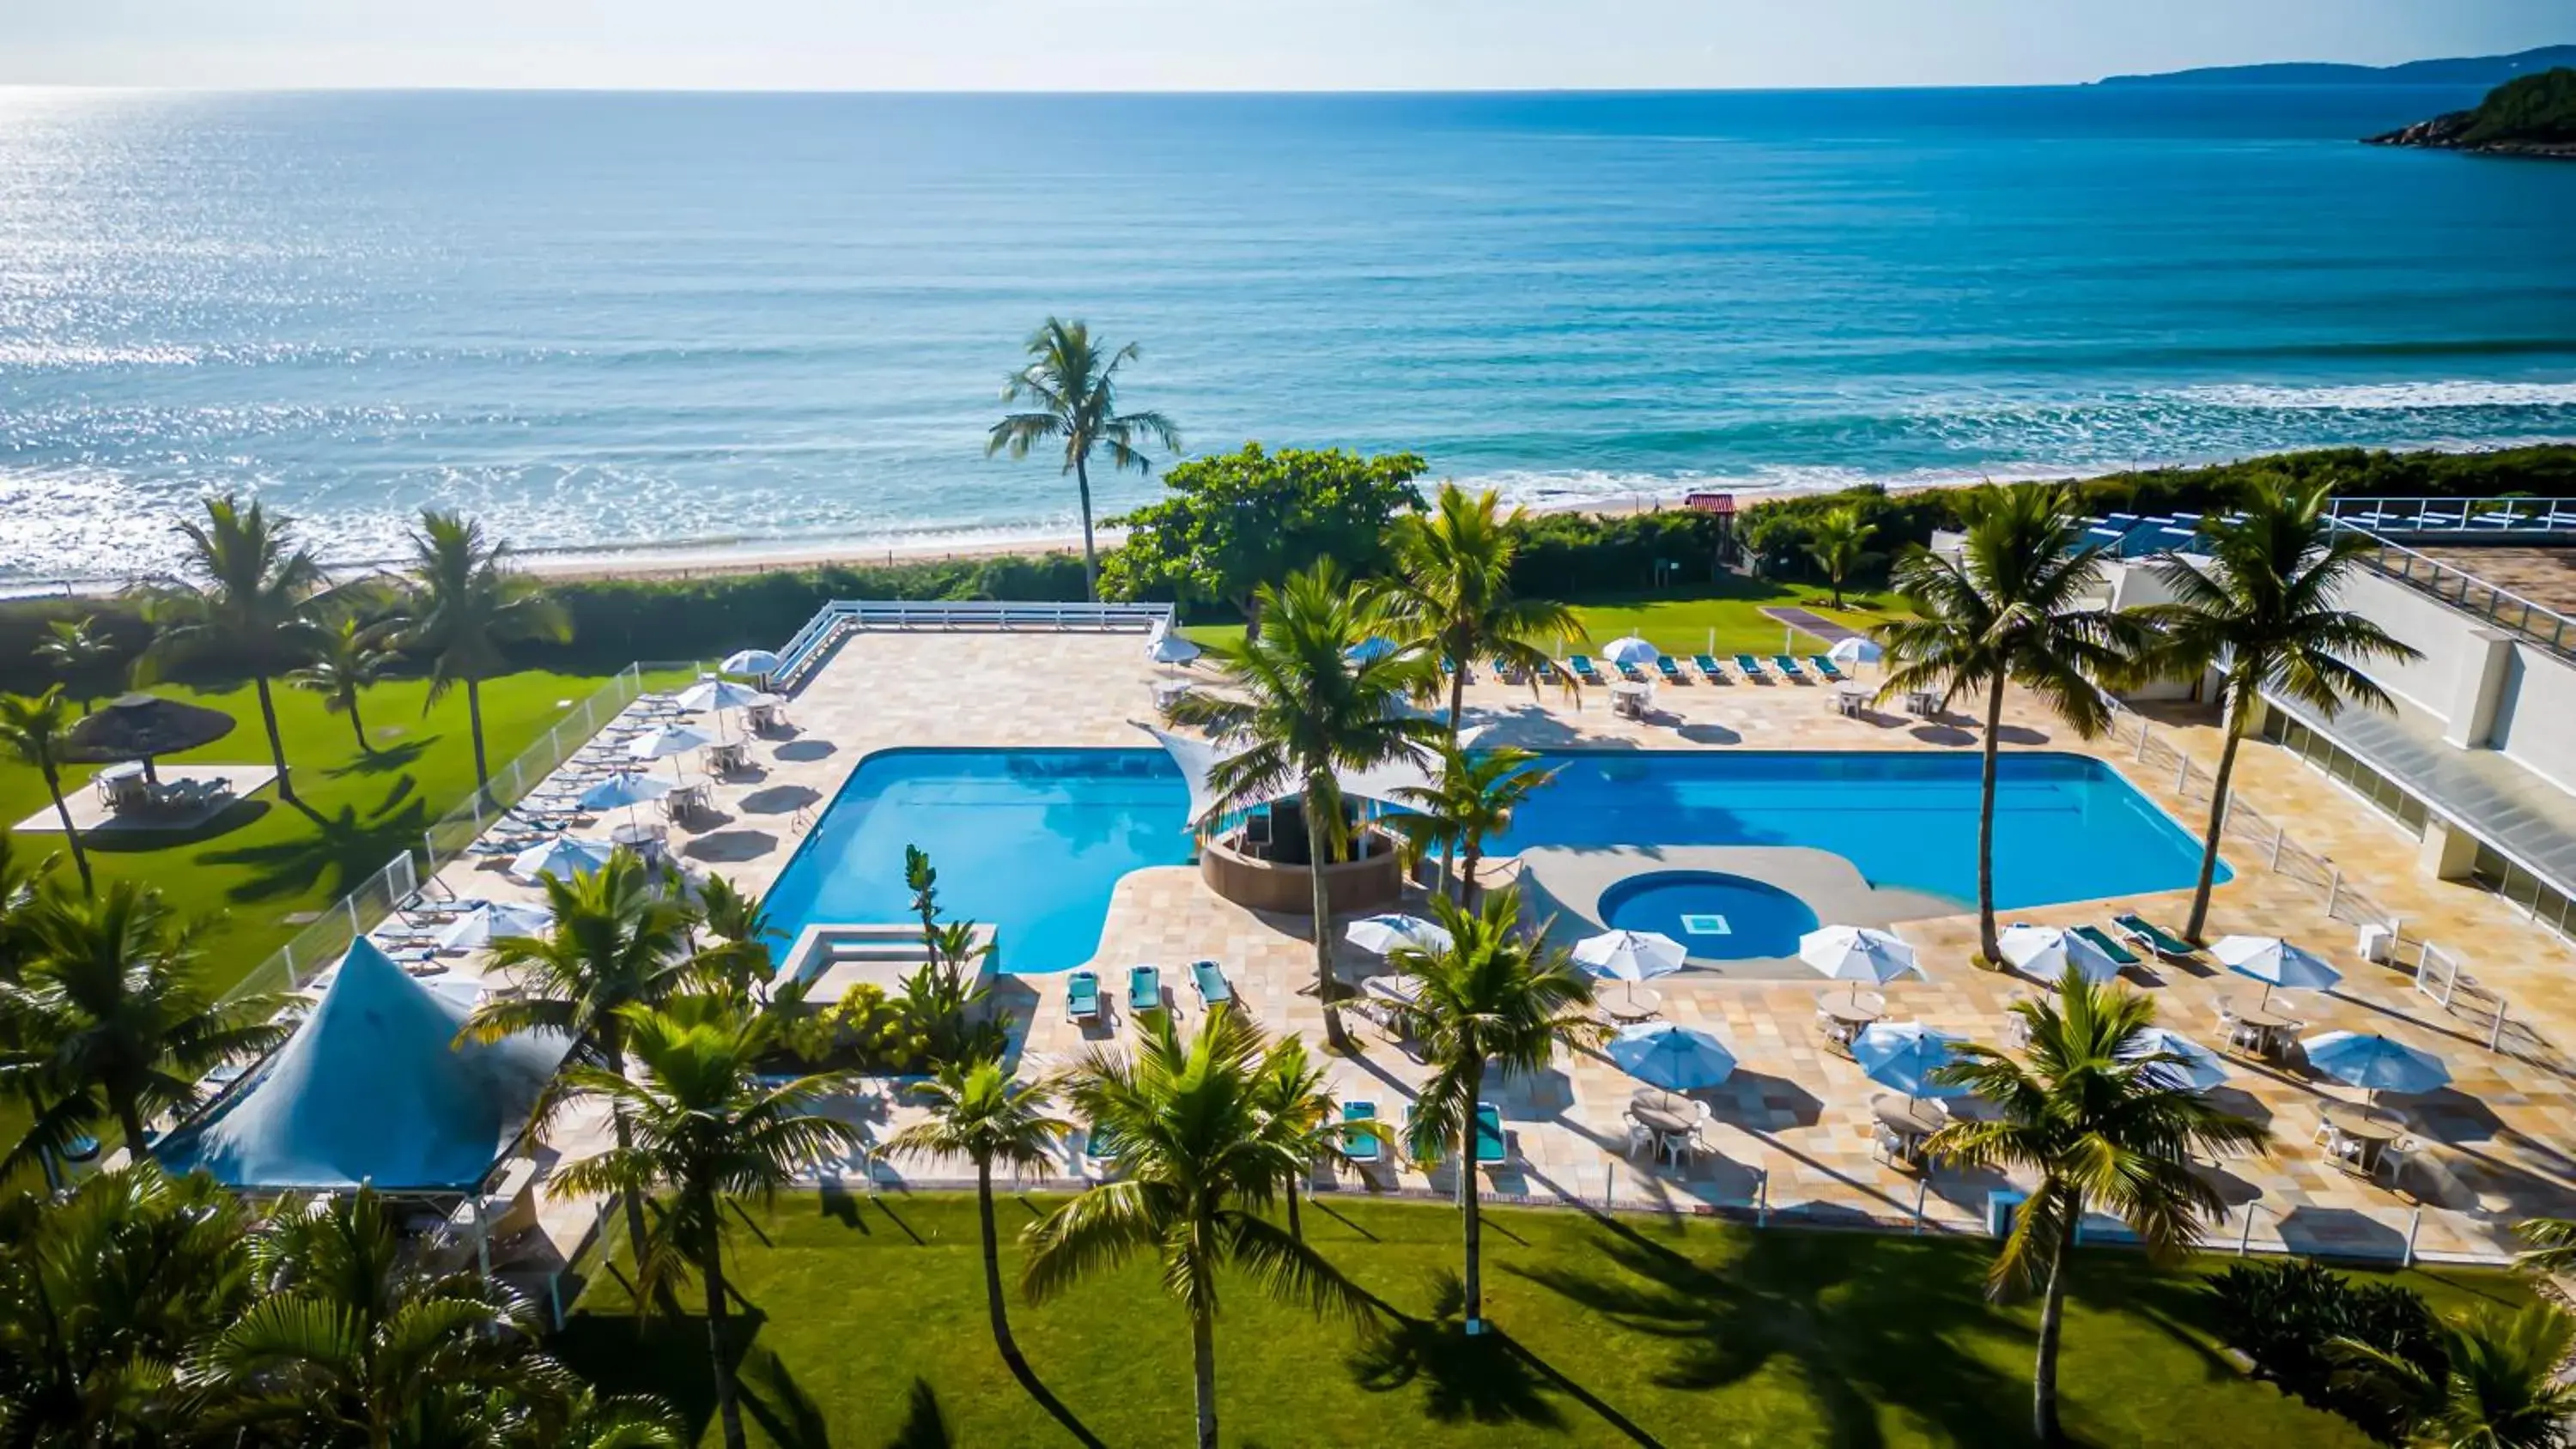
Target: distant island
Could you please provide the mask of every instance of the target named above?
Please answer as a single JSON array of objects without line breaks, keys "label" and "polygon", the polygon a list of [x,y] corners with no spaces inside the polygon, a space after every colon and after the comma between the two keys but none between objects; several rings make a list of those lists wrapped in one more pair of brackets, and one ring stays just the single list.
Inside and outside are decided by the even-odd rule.
[{"label": "distant island", "polygon": [[2371,144],[2449,149],[2481,154],[2538,157],[2576,160],[2576,68],[2560,68],[2515,79],[2493,89],[2476,108],[2448,113],[2386,134],[2363,138]]},{"label": "distant island", "polygon": [[2097,83],[2106,86],[2163,85],[2276,85],[2281,86],[2402,85],[2495,86],[2532,73],[2576,65],[2576,45],[2552,45],[2509,55],[2422,60],[2384,67],[2332,63],[2300,62],[2198,68],[2158,74],[2111,76]]}]

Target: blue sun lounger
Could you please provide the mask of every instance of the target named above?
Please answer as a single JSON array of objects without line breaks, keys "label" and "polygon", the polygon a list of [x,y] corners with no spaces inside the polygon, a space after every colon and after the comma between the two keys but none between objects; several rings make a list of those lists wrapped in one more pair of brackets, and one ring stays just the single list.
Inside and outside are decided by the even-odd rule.
[{"label": "blue sun lounger", "polygon": [[1131,1013],[1162,1010],[1162,988],[1159,969],[1151,965],[1137,965],[1130,968],[1126,994],[1126,1006]]},{"label": "blue sun lounger", "polygon": [[1688,683],[1687,677],[1680,669],[1676,661],[1670,655],[1658,655],[1656,662],[1657,669],[1666,682],[1676,684]]},{"label": "blue sun lounger", "polygon": [[1811,657],[1809,662],[1824,679],[1833,682],[1842,682],[1846,677],[1832,659],[1826,655],[1819,654]]},{"label": "blue sun lounger", "polygon": [[2125,947],[2108,932],[2095,925],[2086,924],[2074,927],[2074,933],[2090,942],[2098,948],[2118,966],[2123,967],[2138,965],[2140,958]]},{"label": "blue sun lounger", "polygon": [[1567,661],[1568,667],[1575,676],[1585,683],[1599,685],[1603,680],[1588,655],[1570,655]]},{"label": "blue sun lounger", "polygon": [[1077,1022],[1097,1022],[1101,1016],[1101,1004],[1098,974],[1086,969],[1073,972],[1068,978],[1067,1013],[1068,1019]]},{"label": "blue sun lounger", "polygon": [[1498,1105],[1480,1100],[1475,1111],[1475,1160],[1479,1167],[1490,1167],[1507,1162],[1510,1156],[1508,1142]]},{"label": "blue sun lounger", "polygon": [[1784,654],[1773,657],[1773,662],[1783,677],[1792,681],[1805,682],[1806,676],[1795,656]]},{"label": "blue sun lounger", "polygon": [[1218,963],[1213,960],[1200,960],[1191,964],[1192,986],[1204,1009],[1232,1002],[1234,998],[1230,983]]},{"label": "blue sun lounger", "polygon": [[1354,1167],[1364,1168],[1376,1165],[1385,1156],[1385,1139],[1378,1122],[1378,1106],[1374,1101],[1355,1100],[1342,1103],[1342,1152],[1344,1159]]},{"label": "blue sun lounger", "polygon": [[1758,658],[1748,653],[1739,653],[1734,658],[1737,669],[1748,681],[1762,680],[1767,677]]},{"label": "blue sun lounger", "polygon": [[1694,664],[1711,683],[1723,683],[1726,679],[1723,668],[1713,655],[1702,653],[1694,656]]}]

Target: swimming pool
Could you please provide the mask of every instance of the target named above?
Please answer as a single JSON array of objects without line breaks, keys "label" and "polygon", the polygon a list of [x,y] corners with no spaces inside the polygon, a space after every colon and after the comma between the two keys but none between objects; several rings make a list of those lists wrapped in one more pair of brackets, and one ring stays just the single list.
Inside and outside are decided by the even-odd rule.
[{"label": "swimming pool", "polygon": [[[1140,867],[1188,864],[1187,788],[1162,750],[902,749],[864,759],[794,855],[767,898],[772,918],[790,940],[810,923],[903,921],[910,916],[901,863],[907,842],[933,855],[946,912],[995,926],[1002,969],[1022,973],[1063,971],[1095,956],[1108,903],[1118,879]],[[1546,755],[1558,781],[1531,798],[1494,854],[1541,846],[1790,845],[1846,856],[1874,886],[1919,890],[1964,903],[1974,899],[1980,760],[1967,752],[1570,751]],[[2189,887],[2196,873],[2198,842],[2101,762],[2079,755],[2019,752],[1999,760],[1995,893],[1999,910]]]}]

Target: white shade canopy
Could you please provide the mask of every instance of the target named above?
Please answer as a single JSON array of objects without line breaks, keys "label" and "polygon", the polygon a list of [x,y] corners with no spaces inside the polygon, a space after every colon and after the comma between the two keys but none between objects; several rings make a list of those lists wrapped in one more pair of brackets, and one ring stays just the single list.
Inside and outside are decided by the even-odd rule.
[{"label": "white shade canopy", "polygon": [[2108,983],[2118,975],[2119,965],[2094,942],[2060,927],[2024,924],[2008,927],[1999,935],[1998,944],[2004,960],[2018,970],[2052,983],[2056,982],[2071,964],[2087,982],[2099,985]]},{"label": "white shade canopy", "polygon": [[1689,1091],[1722,1085],[1736,1069],[1737,1057],[1717,1038],[1708,1032],[1664,1022],[1645,1022],[1621,1028],[1607,1046],[1607,1056],[1628,1075],[1647,1084],[1673,1091]]},{"label": "white shade canopy", "polygon": [[693,727],[684,725],[662,725],[637,736],[624,747],[628,757],[639,760],[655,760],[673,757],[712,746],[716,742],[713,737]]},{"label": "white shade canopy", "polygon": [[464,914],[441,929],[435,936],[439,946],[450,949],[468,949],[486,945],[495,938],[541,935],[551,927],[553,916],[543,907],[512,902],[495,902]]},{"label": "white shade canopy", "polygon": [[727,656],[719,664],[720,671],[729,674],[768,675],[777,672],[784,662],[776,652],[760,649],[746,649]]},{"label": "white shade canopy", "polygon": [[1652,663],[1661,656],[1661,651],[1654,645],[1637,636],[1631,635],[1613,641],[1602,650],[1603,657],[1615,664],[1632,665]]},{"label": "white shade canopy", "polygon": [[762,691],[717,676],[708,676],[675,695],[675,703],[683,709],[692,711],[741,709],[767,700]]},{"label": "white shade canopy", "polygon": [[1678,971],[1687,963],[1687,950],[1681,943],[1661,933],[1615,930],[1578,941],[1571,953],[1574,960],[1595,975],[1630,981],[1640,981]]},{"label": "white shade canopy", "polygon": [[[1230,809],[1246,809],[1269,800],[1228,800],[1215,789],[1211,779],[1217,766],[1254,746],[1248,741],[1219,742],[1138,723],[1139,727],[1161,744],[1181,771],[1188,787],[1190,820],[1195,824]],[[1437,783],[1438,757],[1427,748],[1417,747],[1386,763],[1363,770],[1337,770],[1337,780],[1344,795],[1382,802],[1399,801],[1403,790],[1427,788]],[[1301,793],[1302,784],[1294,779],[1282,780],[1269,799],[1285,798]],[[1475,738],[1475,731],[1461,733],[1462,748]]]},{"label": "white shade canopy", "polygon": [[1452,942],[1451,934],[1436,922],[1405,914],[1386,913],[1367,916],[1350,922],[1345,929],[1345,938],[1362,949],[1381,955],[1406,947],[1429,951],[1445,950]]},{"label": "white shade canopy", "polygon": [[1835,924],[1800,936],[1798,957],[1830,979],[1881,985],[1902,975],[1920,970],[1914,948],[1897,936],[1881,929]]},{"label": "white shade canopy", "polygon": [[560,879],[567,879],[594,871],[606,863],[616,848],[611,842],[559,835],[541,842],[513,859],[508,872],[521,880],[533,882],[543,875],[550,874]]},{"label": "white shade canopy", "polygon": [[1883,648],[1873,640],[1857,635],[1842,639],[1831,646],[1827,652],[1828,657],[1840,664],[1858,664],[1878,662],[1883,656]]},{"label": "white shade canopy", "polygon": [[2212,957],[2235,972],[2266,983],[2267,988],[2329,989],[2341,980],[2341,972],[2312,953],[2279,938],[2232,935],[2217,941],[2210,949]]}]

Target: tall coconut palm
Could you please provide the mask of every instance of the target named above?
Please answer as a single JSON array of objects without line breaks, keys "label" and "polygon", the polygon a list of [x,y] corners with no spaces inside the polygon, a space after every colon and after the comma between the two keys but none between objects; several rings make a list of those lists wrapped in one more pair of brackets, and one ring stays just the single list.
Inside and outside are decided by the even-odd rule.
[{"label": "tall coconut palm", "polygon": [[1230,1269],[1271,1297],[1355,1319],[1367,1313],[1367,1298],[1326,1260],[1263,1216],[1298,1161],[1294,1124],[1261,1110],[1261,1076],[1268,1047],[1256,1027],[1222,1006],[1184,1043],[1167,1016],[1155,1014],[1132,1055],[1094,1047],[1066,1075],[1064,1094],[1095,1131],[1115,1134],[1119,1179],[1075,1198],[1027,1229],[1023,1287],[1033,1301],[1046,1301],[1082,1280],[1144,1254],[1160,1262],[1162,1284],[1190,1316],[1199,1446],[1213,1449],[1217,1442],[1214,1341],[1220,1274]]},{"label": "tall coconut palm", "polygon": [[505,645],[527,641],[560,642],[570,637],[569,619],[560,605],[540,592],[533,581],[510,566],[508,544],[488,537],[480,523],[451,512],[425,508],[408,536],[413,556],[408,572],[411,621],[401,637],[402,646],[431,655],[431,681],[424,707],[433,706],[459,683],[466,694],[478,787],[488,786],[489,776],[479,694],[479,682],[508,670]]},{"label": "tall coconut palm", "polygon": [[1457,900],[1472,907],[1478,896],[1477,876],[1487,841],[1506,830],[1515,811],[1556,776],[1556,770],[1535,768],[1537,753],[1509,746],[1471,753],[1452,742],[1441,747],[1439,770],[1432,785],[1399,787],[1393,794],[1409,811],[1390,822],[1421,852],[1440,851],[1439,894],[1449,894],[1453,853],[1459,862]]},{"label": "tall coconut palm", "polygon": [[2405,1443],[2425,1449],[2560,1449],[2576,1440],[2567,1427],[2576,1417],[2576,1384],[2565,1380],[2564,1368],[2576,1348],[2576,1319],[2556,1304],[2544,1300],[2511,1312],[2487,1304],[2442,1323],[2438,1334],[2445,1370],[2438,1377],[2410,1358],[2355,1339],[2338,1339],[2333,1346],[2366,1387],[2374,1389],[2408,1417]]},{"label": "tall coconut palm", "polygon": [[[541,878],[552,920],[544,937],[503,937],[491,943],[495,968],[515,974],[521,990],[508,998],[493,996],[477,1006],[464,1025],[463,1037],[489,1042],[520,1031],[550,1030],[573,1040],[582,1056],[613,1074],[625,1070],[626,1007],[660,1005],[690,990],[700,978],[688,950],[692,915],[684,900],[634,854],[620,849],[596,870],[567,880],[550,875]],[[647,1228],[640,1198],[624,1204],[630,1246],[641,1257]],[[628,1122],[616,1115],[612,1123],[621,1147],[631,1142]]]},{"label": "tall coconut palm", "polygon": [[1275,587],[1261,588],[1260,626],[1238,643],[1215,646],[1219,688],[1185,695],[1173,706],[1176,719],[1245,746],[1212,769],[1209,783],[1224,802],[1242,809],[1293,794],[1300,795],[1311,868],[1313,935],[1318,997],[1324,1003],[1328,1038],[1338,1050],[1349,1045],[1333,1006],[1331,910],[1323,865],[1342,859],[1351,839],[1338,772],[1373,768],[1433,748],[1443,733],[1436,722],[1408,714],[1404,701],[1433,678],[1436,667],[1428,655],[1413,649],[1352,655],[1387,619],[1381,598],[1352,584],[1329,559]]},{"label": "tall coconut palm", "polygon": [[1493,893],[1473,911],[1439,896],[1431,900],[1435,915],[1452,939],[1438,951],[1400,946],[1388,960],[1415,987],[1413,1003],[1400,1009],[1405,1033],[1421,1044],[1423,1059],[1435,1069],[1417,1096],[1410,1149],[1418,1159],[1430,1160],[1456,1150],[1465,1260],[1465,1321],[1468,1334],[1481,1333],[1481,1218],[1476,1160],[1477,1108],[1489,1075],[1526,1076],[1545,1071],[1564,1048],[1601,1042],[1606,1032],[1592,1012],[1593,985],[1562,950],[1545,945],[1542,932],[1522,928],[1520,890],[1511,886]]},{"label": "tall coconut palm", "polygon": [[1916,547],[1899,562],[1893,582],[1914,604],[1918,614],[1879,625],[1874,632],[1887,653],[1881,701],[1913,691],[1935,691],[1947,703],[1961,694],[1985,694],[1977,868],[1981,950],[1987,962],[2000,961],[1993,897],[1993,845],[2000,728],[2007,686],[2018,685],[2047,702],[2081,737],[2092,738],[2110,726],[2111,706],[2103,690],[2131,679],[2150,633],[2135,616],[2086,605],[2103,581],[2103,554],[2082,543],[2071,494],[2061,486],[2032,483],[1976,488],[1962,499],[1966,540],[1955,559]]},{"label": "tall coconut palm", "polygon": [[155,890],[133,880],[118,880],[95,897],[45,890],[25,914],[26,958],[17,981],[0,981],[0,1079],[37,1093],[47,1105],[0,1165],[1,1176],[44,1151],[61,1152],[81,1130],[108,1119],[117,1123],[130,1158],[145,1157],[150,1119],[194,1107],[203,1097],[197,1081],[218,1065],[269,1050],[284,1040],[289,1028],[272,1020],[288,1002],[278,995],[250,995],[221,1001],[200,967],[194,927],[181,923]]},{"label": "tall coconut palm", "polygon": [[820,1111],[827,1098],[857,1089],[851,1073],[819,1073],[771,1086],[761,1076],[782,1024],[777,1014],[748,1015],[726,997],[677,998],[661,1011],[630,1005],[618,1014],[637,1072],[633,1078],[593,1065],[576,1066],[565,1078],[574,1096],[602,1099],[633,1125],[632,1140],[566,1166],[557,1176],[554,1191],[564,1195],[623,1193],[631,1200],[662,1192],[666,1206],[639,1256],[641,1282],[657,1289],[693,1267],[703,1283],[719,1416],[728,1449],[744,1449],[746,1441],[727,1339],[730,1307],[723,1257],[731,1199],[768,1200],[801,1172],[856,1145],[856,1129]]},{"label": "tall coconut palm", "polygon": [[91,866],[63,791],[61,772],[71,724],[59,685],[34,698],[0,694],[0,750],[37,771],[55,808],[85,894],[95,889]]},{"label": "tall coconut palm", "polygon": [[2516,1266],[2537,1274],[2554,1275],[2576,1270],[2576,1218],[2542,1217],[2525,1219],[2516,1225],[2517,1232],[2533,1246],[2516,1257]]},{"label": "tall coconut palm", "polygon": [[2162,631],[2165,650],[2192,675],[2216,666],[2224,726],[2201,862],[2185,935],[2199,941],[2205,928],[2235,762],[2263,692],[2268,690],[2332,716],[2348,702],[2383,710],[2392,707],[2388,695],[2358,667],[2371,661],[2408,661],[2422,656],[2363,614],[2338,607],[2343,584],[2379,547],[2370,535],[2326,522],[2329,480],[2306,484],[2266,477],[2247,489],[2240,514],[2204,526],[2205,559],[2172,552],[2156,559],[2153,570],[2176,600],[2141,612]]},{"label": "tall coconut palm", "polygon": [[1842,607],[1844,586],[1852,573],[1868,558],[1867,544],[1876,529],[1863,519],[1857,508],[1845,506],[1829,510],[1811,524],[1806,550],[1829,582],[1833,607]]},{"label": "tall coconut palm", "polygon": [[362,754],[374,753],[360,712],[363,692],[385,678],[399,656],[385,644],[386,630],[381,626],[368,626],[352,616],[316,629],[309,663],[285,676],[289,686],[322,695],[327,712],[346,714]]},{"label": "tall coconut palm", "polygon": [[2155,1007],[2147,997],[2112,986],[2095,986],[2070,967],[2052,999],[2025,1000],[2013,1008],[2028,1029],[2022,1058],[1991,1046],[1967,1045],[1937,1075],[1998,1109],[1992,1118],[1955,1120],[1932,1135],[1926,1149],[1936,1159],[1963,1167],[2005,1170],[2037,1178],[1989,1272],[1989,1291],[1999,1297],[2038,1288],[2042,1296],[2034,1377],[2033,1434],[2043,1444],[2059,1443],[2057,1388],[2062,1311],[2078,1224],[2089,1209],[2113,1212],[2138,1236],[2151,1260],[2171,1262],[2187,1254],[2227,1208],[2214,1182],[2193,1171],[2193,1156],[2264,1150],[2270,1138],[2266,1126],[2227,1112],[2181,1082],[2179,1056],[2149,1049],[2141,1035],[2155,1024]]},{"label": "tall coconut palm", "polygon": [[268,514],[263,505],[227,495],[208,499],[204,521],[186,520],[177,526],[186,544],[188,581],[154,591],[146,609],[158,632],[138,663],[138,676],[150,680],[172,664],[193,658],[215,659],[251,675],[272,755],[280,798],[296,800],[270,683],[310,657],[318,631],[312,605],[327,581],[311,550],[294,544],[291,520]]},{"label": "tall coconut palm", "polygon": [[1277,1040],[1262,1060],[1256,1083],[1258,1109],[1270,1119],[1295,1157],[1295,1169],[1282,1181],[1289,1234],[1302,1243],[1299,1186],[1319,1162],[1344,1160],[1344,1141],[1338,1101],[1325,1070],[1307,1052],[1303,1038],[1290,1034]]},{"label": "tall coconut palm", "polygon": [[997,1348],[1015,1375],[1026,1375],[1026,1365],[1008,1324],[992,1189],[993,1169],[997,1163],[1012,1169],[1043,1170],[1053,1161],[1053,1147],[1070,1129],[1070,1124],[1048,1115],[1049,1095],[1043,1086],[1014,1084],[998,1061],[942,1064],[935,1077],[912,1088],[928,1107],[929,1117],[897,1133],[887,1144],[890,1151],[919,1156],[965,1158],[975,1166],[988,1313]]},{"label": "tall coconut palm", "polygon": [[1110,352],[1091,338],[1083,320],[1065,321],[1051,316],[1026,342],[1029,361],[1006,381],[1002,395],[1006,403],[1027,405],[1028,410],[1010,413],[993,425],[987,438],[986,457],[1007,450],[1013,459],[1023,459],[1041,442],[1061,442],[1062,471],[1076,475],[1082,524],[1087,598],[1098,599],[1098,567],[1088,466],[1095,452],[1105,448],[1113,468],[1150,472],[1151,464],[1140,448],[1148,441],[1175,453],[1183,446],[1176,424],[1157,411],[1120,412],[1117,399],[1118,371],[1141,354],[1135,342]]},{"label": "tall coconut palm", "polygon": [[114,642],[98,631],[96,617],[92,615],[76,620],[48,620],[46,634],[35,644],[34,653],[52,666],[65,690],[76,691],[84,717],[91,713],[95,692],[91,687],[101,667],[117,653]]},{"label": "tall coconut palm", "polygon": [[1503,514],[1495,491],[1471,495],[1451,483],[1443,483],[1429,513],[1398,517],[1389,540],[1396,571],[1388,586],[1389,613],[1402,631],[1401,640],[1450,665],[1446,702],[1448,731],[1454,743],[1463,714],[1463,689],[1470,668],[1494,660],[1525,675],[1536,694],[1540,667],[1551,659],[1545,640],[1581,634],[1580,621],[1562,603],[1514,597],[1510,577],[1519,542],[1520,508]]}]

